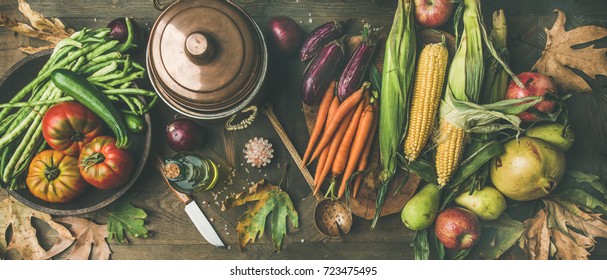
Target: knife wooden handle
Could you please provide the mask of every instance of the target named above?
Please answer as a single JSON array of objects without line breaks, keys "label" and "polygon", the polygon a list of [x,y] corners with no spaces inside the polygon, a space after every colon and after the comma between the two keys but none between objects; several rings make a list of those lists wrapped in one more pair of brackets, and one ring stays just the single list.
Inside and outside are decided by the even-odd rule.
[{"label": "knife wooden handle", "polygon": [[155,157],[154,164],[160,173],[161,177],[162,177],[166,184],[182,203],[187,204],[192,201],[192,198],[186,194],[179,192],[172,187],[166,177],[164,176],[163,171],[163,167],[164,165],[161,159],[157,154]]}]

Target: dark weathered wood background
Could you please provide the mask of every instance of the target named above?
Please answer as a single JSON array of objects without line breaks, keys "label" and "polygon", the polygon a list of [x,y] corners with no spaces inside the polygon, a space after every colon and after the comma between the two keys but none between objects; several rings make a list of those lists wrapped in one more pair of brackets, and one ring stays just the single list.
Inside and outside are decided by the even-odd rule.
[{"label": "dark weathered wood background", "polygon": [[[398,214],[382,218],[375,230],[369,230],[370,222],[356,218],[351,233],[342,239],[327,239],[318,234],[313,223],[312,212],[315,201],[309,194],[309,190],[296,168],[290,168],[284,188],[291,196],[300,214],[300,228],[289,231],[284,248],[279,253],[274,249],[268,236],[264,236],[241,252],[238,248],[235,225],[242,209],[220,212],[211,193],[203,192],[196,195],[196,201],[201,205],[208,202],[202,209],[214,220],[213,225],[229,248],[216,248],[204,241],[183,211],[183,206],[163,184],[160,176],[149,163],[132,191],[140,193],[133,203],[147,212],[146,225],[153,235],[145,239],[132,238],[128,245],[111,242],[111,259],[413,259],[413,249],[408,245],[415,234],[403,227]],[[241,191],[244,184],[266,178],[277,185],[285,164],[294,164],[263,114],[249,129],[237,132],[224,132],[221,124],[205,123],[208,139],[202,152],[221,162],[223,171],[230,165],[238,170],[234,185],[220,184],[213,192],[222,192],[217,200],[223,200],[228,193]],[[528,70],[539,57],[545,42],[544,28],[551,27],[555,17],[554,8],[562,9],[568,16],[567,28],[588,24],[607,26],[607,1],[596,0],[530,1],[483,0],[483,11],[487,19],[495,9],[502,8],[506,11],[509,30],[509,45],[512,55],[512,66],[516,72]],[[251,14],[262,28],[272,16],[285,15],[293,17],[306,32],[329,20],[355,18],[357,25],[350,29],[355,34],[363,22],[389,27],[394,13],[394,0],[315,0],[245,0],[235,2]],[[577,95],[568,102],[571,112],[571,122],[577,136],[575,144],[568,154],[568,165],[573,168],[600,175],[605,183],[607,176],[607,102],[603,96],[604,88],[599,84],[593,94]],[[30,0],[31,7],[47,16],[60,18],[68,26],[78,29],[84,27],[102,27],[115,17],[131,16],[148,30],[160,13],[154,9],[151,0],[90,0],[72,1]],[[275,111],[298,150],[303,151],[308,137],[297,86],[304,65],[294,60],[280,62],[270,71],[265,98],[274,104]],[[276,157],[270,166],[260,171],[242,165],[242,149],[246,141],[255,136],[269,138],[276,150]],[[17,50],[18,46],[41,44],[5,29],[0,29],[0,74],[26,56]],[[160,102],[152,112],[153,130],[153,151],[169,152],[164,140],[163,128],[176,113]],[[14,0],[0,0],[0,11],[13,18],[23,19]],[[53,244],[55,234],[41,224],[38,235],[44,245]],[[601,239],[591,258],[607,259],[607,241]],[[86,216],[102,223],[103,210]],[[0,191],[0,199],[6,198],[6,192]]]}]

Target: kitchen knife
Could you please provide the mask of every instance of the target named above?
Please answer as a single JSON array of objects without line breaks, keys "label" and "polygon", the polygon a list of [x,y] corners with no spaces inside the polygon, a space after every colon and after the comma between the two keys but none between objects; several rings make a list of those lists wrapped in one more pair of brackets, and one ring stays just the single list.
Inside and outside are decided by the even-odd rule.
[{"label": "kitchen knife", "polygon": [[[177,191],[169,185],[170,184],[164,175],[162,175],[163,178],[168,187],[172,190],[179,200],[185,204],[185,211],[197,229],[205,239],[207,241],[214,246],[221,247],[225,246],[221,240],[217,233],[213,228],[209,221],[194,200],[189,196],[183,193]],[[158,163],[161,170],[162,170],[162,162]]]}]

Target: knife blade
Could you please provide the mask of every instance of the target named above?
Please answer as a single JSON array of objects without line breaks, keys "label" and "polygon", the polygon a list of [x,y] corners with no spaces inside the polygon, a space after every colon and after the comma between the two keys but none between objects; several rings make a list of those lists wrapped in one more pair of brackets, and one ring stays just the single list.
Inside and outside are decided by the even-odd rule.
[{"label": "knife blade", "polygon": [[196,203],[191,197],[186,194],[179,192],[172,187],[165,176],[162,173],[162,161],[156,163],[161,172],[161,175],[167,185],[181,202],[185,203],[185,211],[188,216],[204,239],[211,244],[218,247],[223,247],[225,246],[216,232],[202,211]]}]

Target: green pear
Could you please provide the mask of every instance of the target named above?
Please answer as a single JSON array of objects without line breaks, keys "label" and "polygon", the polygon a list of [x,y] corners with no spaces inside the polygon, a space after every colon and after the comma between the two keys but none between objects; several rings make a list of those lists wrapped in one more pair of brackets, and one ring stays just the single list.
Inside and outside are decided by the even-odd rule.
[{"label": "green pear", "polygon": [[549,123],[541,125],[534,126],[526,130],[525,134],[529,137],[539,138],[554,145],[558,148],[563,152],[566,152],[573,144],[575,137],[573,131],[569,127],[565,128],[564,124],[556,123]]},{"label": "green pear", "polygon": [[481,220],[496,220],[505,210],[507,205],[503,194],[495,188],[486,186],[480,190],[476,190],[471,194],[467,192],[461,194],[455,198],[455,203],[471,211]]},{"label": "green pear", "polygon": [[401,220],[406,227],[412,230],[422,230],[430,226],[434,221],[437,215],[440,205],[441,189],[439,189],[437,184],[428,183],[422,189],[409,200],[404,207],[401,213]]}]

